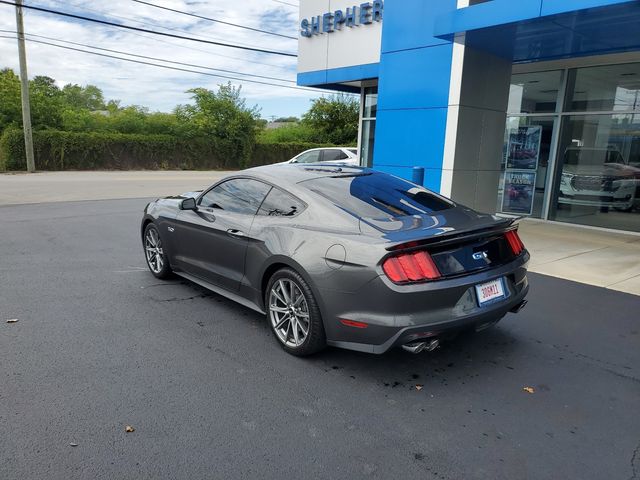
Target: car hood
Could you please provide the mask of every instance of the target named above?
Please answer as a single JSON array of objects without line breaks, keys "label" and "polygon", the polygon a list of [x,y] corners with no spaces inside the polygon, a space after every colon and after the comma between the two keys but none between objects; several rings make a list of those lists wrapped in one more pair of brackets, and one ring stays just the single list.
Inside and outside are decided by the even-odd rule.
[{"label": "car hood", "polygon": [[418,240],[435,239],[484,230],[502,227],[506,228],[513,223],[515,219],[507,219],[487,214],[479,213],[465,207],[458,206],[453,208],[440,211],[427,215],[419,215],[383,218],[360,218],[360,229],[363,234],[379,236],[391,243],[403,243]]},{"label": "car hood", "polygon": [[177,195],[163,197],[156,199],[156,203],[161,204],[167,205],[167,206],[171,205],[177,208],[181,201],[187,198],[196,198],[200,195],[201,191],[194,191],[190,192],[187,192]]},{"label": "car hood", "polygon": [[636,176],[640,174],[640,169],[631,166],[620,164],[605,164],[603,165],[564,165],[562,172],[565,174],[592,176],[604,175],[609,176],[617,176],[626,177],[634,175]]},{"label": "car hood", "polygon": [[158,200],[181,200],[187,198],[196,198],[203,192],[201,191],[189,191],[191,192],[186,192],[178,195],[168,196],[159,198]]}]

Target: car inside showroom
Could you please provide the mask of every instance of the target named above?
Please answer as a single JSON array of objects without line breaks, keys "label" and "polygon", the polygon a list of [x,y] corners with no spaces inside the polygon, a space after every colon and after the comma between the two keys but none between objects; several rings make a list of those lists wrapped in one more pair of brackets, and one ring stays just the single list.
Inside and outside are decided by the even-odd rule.
[{"label": "car inside showroom", "polygon": [[481,211],[630,232],[640,232],[640,45],[635,26],[640,19],[640,3],[631,1],[595,0],[556,2],[547,0],[493,1],[446,0],[437,2],[387,0],[353,6],[349,1],[300,1],[301,30],[299,39],[298,84],[362,95],[359,146],[361,164],[412,180],[415,167],[424,169],[424,186]]}]

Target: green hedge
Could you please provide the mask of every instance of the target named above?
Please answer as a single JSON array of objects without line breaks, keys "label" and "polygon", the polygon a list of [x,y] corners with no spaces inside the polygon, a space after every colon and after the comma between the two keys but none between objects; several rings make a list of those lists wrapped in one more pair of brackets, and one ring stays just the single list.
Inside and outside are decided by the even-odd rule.
[{"label": "green hedge", "polygon": [[[218,155],[215,141],[204,138],[185,138],[168,135],[148,135],[93,132],[89,133],[69,132],[53,130],[34,131],[34,148],[36,170],[149,169],[236,169],[273,163],[284,161],[307,149],[317,147],[322,145],[302,143],[257,143],[254,147],[247,165],[238,159],[224,158]],[[26,169],[23,134],[21,130],[7,129],[0,138],[0,170],[21,171]]]}]

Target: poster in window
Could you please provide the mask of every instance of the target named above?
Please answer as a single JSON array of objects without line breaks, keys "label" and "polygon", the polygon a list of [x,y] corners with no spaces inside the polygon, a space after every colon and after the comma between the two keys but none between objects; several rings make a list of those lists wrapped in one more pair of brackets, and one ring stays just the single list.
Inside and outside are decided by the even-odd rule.
[{"label": "poster in window", "polygon": [[509,137],[506,162],[506,169],[531,170],[537,170],[540,151],[542,132],[542,126],[538,125],[534,126],[523,126],[509,130]]},{"label": "poster in window", "polygon": [[532,215],[536,175],[536,172],[518,171],[514,171],[506,170],[504,180],[504,188],[502,210],[503,213]]}]

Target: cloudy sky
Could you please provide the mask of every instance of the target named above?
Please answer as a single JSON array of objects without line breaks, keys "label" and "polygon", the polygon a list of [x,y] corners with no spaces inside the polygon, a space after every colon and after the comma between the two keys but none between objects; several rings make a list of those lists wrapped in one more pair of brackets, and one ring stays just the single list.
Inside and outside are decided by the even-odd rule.
[{"label": "cloudy sky", "polygon": [[[177,67],[295,87],[295,80],[296,58],[260,53],[135,32],[25,9],[25,33],[34,35],[30,39],[111,55],[158,63],[162,62],[131,57],[118,53],[94,50],[79,44],[231,71],[283,79],[278,81],[177,65]],[[186,90],[195,87],[215,88],[226,79],[138,64],[27,41],[28,76],[45,75],[55,78],[59,86],[69,83],[94,84],[102,89],[107,99],[120,99],[123,105],[134,104],[148,106],[151,110],[170,111],[175,105],[189,100]],[[25,0],[25,5],[32,5],[168,33],[276,51],[297,53],[297,40],[268,35],[175,13],[127,0]],[[298,0],[148,0],[155,4],[237,24],[297,37]],[[321,95],[314,92],[233,80],[233,84],[242,84],[243,94],[251,105],[258,104],[263,117],[299,115],[308,109],[311,99]],[[0,38],[0,68],[8,67],[18,70],[16,38]],[[0,3],[0,37],[15,35],[15,18],[14,7]]]}]

